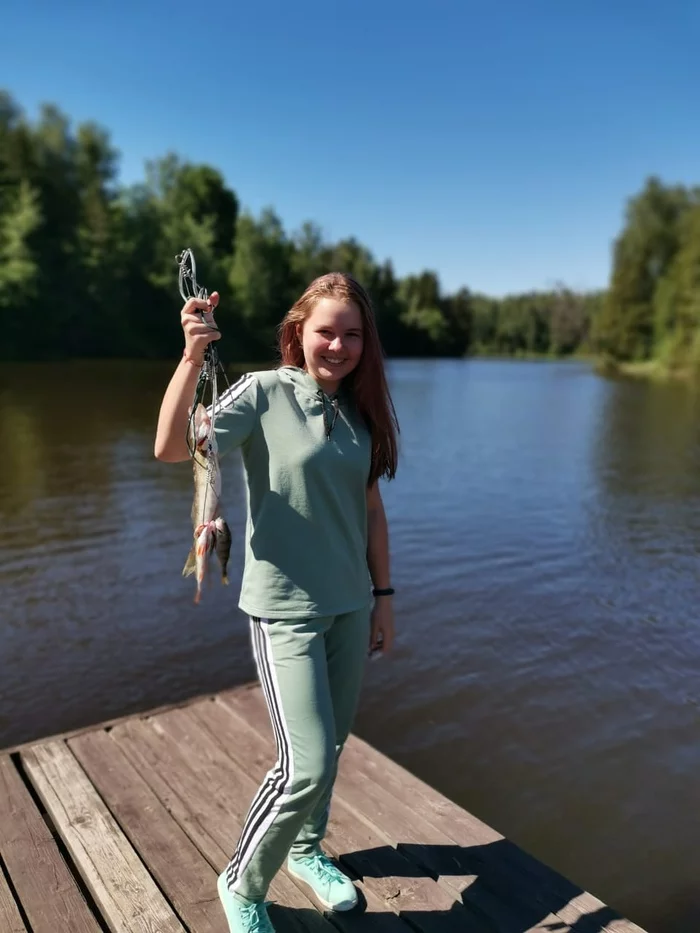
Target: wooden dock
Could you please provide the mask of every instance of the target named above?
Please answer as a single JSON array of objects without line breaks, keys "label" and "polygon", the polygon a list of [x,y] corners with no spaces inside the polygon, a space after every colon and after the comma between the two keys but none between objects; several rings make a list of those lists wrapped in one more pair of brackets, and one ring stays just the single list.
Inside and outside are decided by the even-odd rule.
[{"label": "wooden dock", "polygon": [[[0,756],[0,933],[228,933],[216,892],[216,879],[232,852],[249,803],[274,757],[272,734],[260,689],[253,685],[193,701],[182,706],[43,741]],[[281,871],[270,889],[270,915],[278,933],[410,933],[644,933],[641,929],[529,855],[353,735],[343,755],[325,847],[357,881],[362,904],[350,913],[324,916],[290,876]]]}]

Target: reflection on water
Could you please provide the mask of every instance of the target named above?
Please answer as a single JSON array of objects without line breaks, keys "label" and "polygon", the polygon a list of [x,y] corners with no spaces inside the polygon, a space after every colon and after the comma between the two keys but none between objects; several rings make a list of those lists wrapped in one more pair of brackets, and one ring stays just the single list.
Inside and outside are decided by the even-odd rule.
[{"label": "reflection on water", "polygon": [[[390,522],[399,639],[394,658],[370,666],[356,731],[522,845],[656,933],[695,933],[700,927],[697,869],[700,671],[698,552],[700,525],[700,397],[687,387],[600,380],[585,365],[446,361],[397,361],[390,365],[390,380],[402,427],[402,460],[397,480],[383,489]],[[0,585],[3,609],[0,657],[0,747],[232,685],[254,677],[245,621],[235,606],[242,559],[243,491],[237,454],[224,464],[225,509],[234,533],[230,588],[212,584],[199,608],[192,604],[193,587],[179,575],[189,546],[191,486],[190,464],[160,464],[152,456],[155,421],[170,368],[159,363],[4,366],[0,376],[0,440],[5,455],[0,480]]]}]

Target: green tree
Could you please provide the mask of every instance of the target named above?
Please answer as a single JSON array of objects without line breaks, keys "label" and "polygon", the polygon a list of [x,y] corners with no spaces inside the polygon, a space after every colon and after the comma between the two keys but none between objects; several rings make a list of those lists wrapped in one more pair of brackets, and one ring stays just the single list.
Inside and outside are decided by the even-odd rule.
[{"label": "green tree", "polygon": [[26,310],[31,299],[36,298],[38,287],[38,267],[35,256],[30,244],[31,236],[41,223],[38,194],[27,181],[22,181],[16,189],[4,198],[4,208],[0,216],[0,308],[15,311]]},{"label": "green tree", "polygon": [[490,351],[494,351],[496,347],[496,335],[498,328],[500,309],[499,301],[480,294],[474,294],[471,299],[472,317],[471,339],[469,347],[469,351],[474,354],[483,354]]},{"label": "green tree", "polygon": [[450,341],[450,326],[443,312],[438,275],[432,271],[425,271],[419,275],[406,277],[399,282],[398,295],[405,308],[399,318],[406,329],[407,347],[412,354],[421,355],[431,355],[435,352],[441,354],[447,352]]},{"label": "green tree", "polygon": [[463,287],[454,294],[446,297],[442,303],[444,316],[447,323],[449,334],[449,347],[452,354],[459,356],[465,355],[468,351],[473,339],[473,323],[474,317],[473,298],[468,288]]},{"label": "green tree", "polygon": [[586,342],[590,323],[587,305],[585,296],[576,294],[561,283],[552,297],[551,314],[549,325],[549,349],[555,355],[565,355],[573,353]]},{"label": "green tree", "polygon": [[658,330],[655,326],[655,302],[657,290],[661,285],[660,296],[664,298],[664,288],[661,284],[668,273],[679,246],[681,220],[691,205],[688,191],[682,187],[666,187],[656,178],[650,178],[641,192],[628,203],[625,227],[614,245],[613,266],[610,286],[604,306],[595,326],[595,341],[607,353],[617,360],[647,359],[652,356]]},{"label": "green tree", "polygon": [[328,264],[329,260],[329,246],[325,243],[321,227],[308,220],[292,237],[291,268],[296,292],[300,295],[312,281],[331,270]]},{"label": "green tree", "polygon": [[682,364],[687,360],[696,369],[700,368],[700,206],[696,206],[683,218],[682,233],[682,244],[674,262],[672,279],[673,291],[666,300],[674,305],[674,314],[668,314],[675,339],[676,356],[673,362]]},{"label": "green tree", "polygon": [[293,272],[293,244],[286,235],[280,220],[271,208],[263,211],[259,221],[246,212],[239,217],[236,234],[236,249],[230,273],[230,283],[235,308],[245,326],[248,345],[259,353],[272,355],[274,351],[276,330],[286,312],[297,297]]}]

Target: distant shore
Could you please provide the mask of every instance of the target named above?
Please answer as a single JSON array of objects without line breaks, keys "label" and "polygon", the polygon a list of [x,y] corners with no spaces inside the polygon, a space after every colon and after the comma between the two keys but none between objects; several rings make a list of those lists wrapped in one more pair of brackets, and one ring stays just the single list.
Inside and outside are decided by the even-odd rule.
[{"label": "distant shore", "polygon": [[670,367],[658,360],[654,360],[631,362],[620,362],[600,357],[595,364],[596,372],[603,376],[615,377],[615,376],[660,382],[692,382],[697,380],[698,374],[696,370],[691,367]]},{"label": "distant shore", "polygon": [[468,353],[464,358],[470,360],[526,361],[555,362],[575,361],[580,362],[595,362],[597,358],[595,354],[582,351],[568,354],[542,353],[526,351],[518,351],[514,353],[503,353],[484,351]]},{"label": "distant shore", "polygon": [[[389,363],[405,359],[424,360],[450,359],[468,361],[526,362],[557,363],[565,362],[589,364],[599,376],[611,378],[625,378],[663,382],[684,382],[689,383],[699,381],[700,373],[692,367],[671,367],[657,360],[630,362],[622,362],[584,352],[562,355],[545,353],[520,352],[512,354],[501,354],[493,352],[480,352],[466,355],[462,357],[418,356],[403,357],[399,355],[387,357]],[[74,368],[100,366],[106,376],[111,367],[127,364],[146,370],[153,366],[177,365],[177,358],[100,358],[76,357],[59,360],[21,360],[4,362],[8,375],[11,368],[26,366],[67,366],[69,372]],[[274,368],[279,362],[275,360],[242,361],[231,359],[224,362],[226,371],[233,374]]]}]

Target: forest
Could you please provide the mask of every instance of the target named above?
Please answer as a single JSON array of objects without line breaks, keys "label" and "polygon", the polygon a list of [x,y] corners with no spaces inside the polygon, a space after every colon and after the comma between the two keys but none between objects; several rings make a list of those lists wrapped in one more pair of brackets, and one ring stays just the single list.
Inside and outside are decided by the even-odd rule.
[{"label": "forest", "polygon": [[271,206],[253,217],[214,166],[190,163],[169,152],[147,163],[140,183],[124,186],[119,179],[119,156],[106,129],[94,121],[76,125],[54,104],[44,104],[33,123],[8,91],[0,93],[0,360],[50,360],[80,358],[160,359],[180,353],[176,255],[187,245],[195,251],[199,280],[219,290],[222,300],[217,317],[224,333],[236,336],[227,345],[229,360],[268,361],[274,358],[277,324],[312,278],[332,269],[354,274],[370,292],[387,356],[544,356],[599,355],[612,362],[658,359],[671,368],[700,364],[700,190],[666,186],[653,177],[628,205],[624,227],[612,246],[611,278],[605,290],[578,294],[561,283],[551,290],[493,297],[471,291],[467,284],[454,293],[445,293],[434,270],[424,269],[404,277],[396,276],[390,259],[379,259],[355,237],[329,243],[313,219],[290,232]]}]

